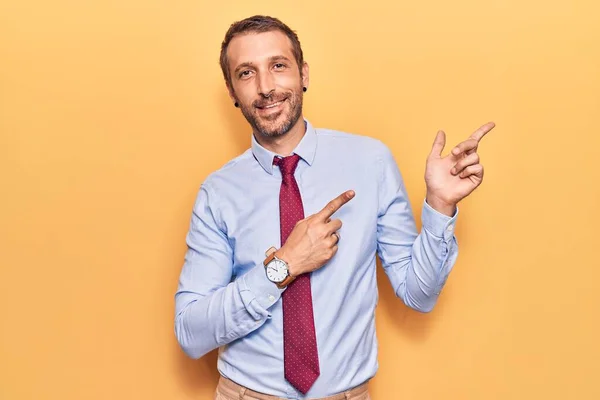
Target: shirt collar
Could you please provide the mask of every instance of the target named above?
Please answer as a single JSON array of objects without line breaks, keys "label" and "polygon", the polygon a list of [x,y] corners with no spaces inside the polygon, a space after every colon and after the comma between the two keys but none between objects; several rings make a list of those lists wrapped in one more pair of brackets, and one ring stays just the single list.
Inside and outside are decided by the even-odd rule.
[{"label": "shirt collar", "polygon": [[[308,120],[304,119],[306,129],[303,137],[292,153],[298,154],[308,165],[312,165],[315,156],[317,143],[316,131]],[[270,174],[273,174],[273,159],[277,156],[282,157],[282,155],[272,152],[260,145],[252,133],[252,151],[254,156],[264,170]]]}]

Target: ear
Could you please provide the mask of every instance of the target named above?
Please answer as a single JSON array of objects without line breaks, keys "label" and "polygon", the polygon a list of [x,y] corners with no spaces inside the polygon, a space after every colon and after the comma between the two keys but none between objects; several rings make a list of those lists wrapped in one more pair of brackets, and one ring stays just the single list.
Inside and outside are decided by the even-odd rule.
[{"label": "ear", "polygon": [[309,86],[309,66],[307,62],[304,62],[302,69],[302,86],[308,88]]}]

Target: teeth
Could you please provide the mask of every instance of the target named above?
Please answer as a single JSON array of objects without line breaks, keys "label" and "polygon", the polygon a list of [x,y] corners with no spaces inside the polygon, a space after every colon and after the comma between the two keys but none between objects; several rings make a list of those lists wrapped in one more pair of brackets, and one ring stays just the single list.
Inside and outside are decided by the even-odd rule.
[{"label": "teeth", "polygon": [[267,108],[272,108],[277,106],[281,104],[284,101],[280,101],[280,102],[275,103],[271,105],[264,107]]}]

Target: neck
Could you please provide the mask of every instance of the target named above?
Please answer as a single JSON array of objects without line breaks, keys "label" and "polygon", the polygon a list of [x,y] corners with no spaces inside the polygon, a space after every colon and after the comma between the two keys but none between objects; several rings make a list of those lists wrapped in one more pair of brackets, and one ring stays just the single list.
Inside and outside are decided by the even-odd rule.
[{"label": "neck", "polygon": [[274,137],[266,137],[254,132],[254,136],[259,144],[270,151],[285,156],[290,155],[302,139],[306,131],[304,117],[301,115],[289,131],[280,136]]}]

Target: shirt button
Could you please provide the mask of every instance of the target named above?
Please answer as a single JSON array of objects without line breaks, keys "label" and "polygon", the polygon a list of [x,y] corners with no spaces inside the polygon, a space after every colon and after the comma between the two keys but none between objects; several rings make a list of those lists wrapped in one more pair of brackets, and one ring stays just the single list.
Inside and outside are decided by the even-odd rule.
[{"label": "shirt button", "polygon": [[275,297],[273,295],[269,295],[268,298],[270,301],[275,301]]},{"label": "shirt button", "polygon": [[453,228],[453,225],[449,225],[446,229],[448,232],[452,232]]}]

